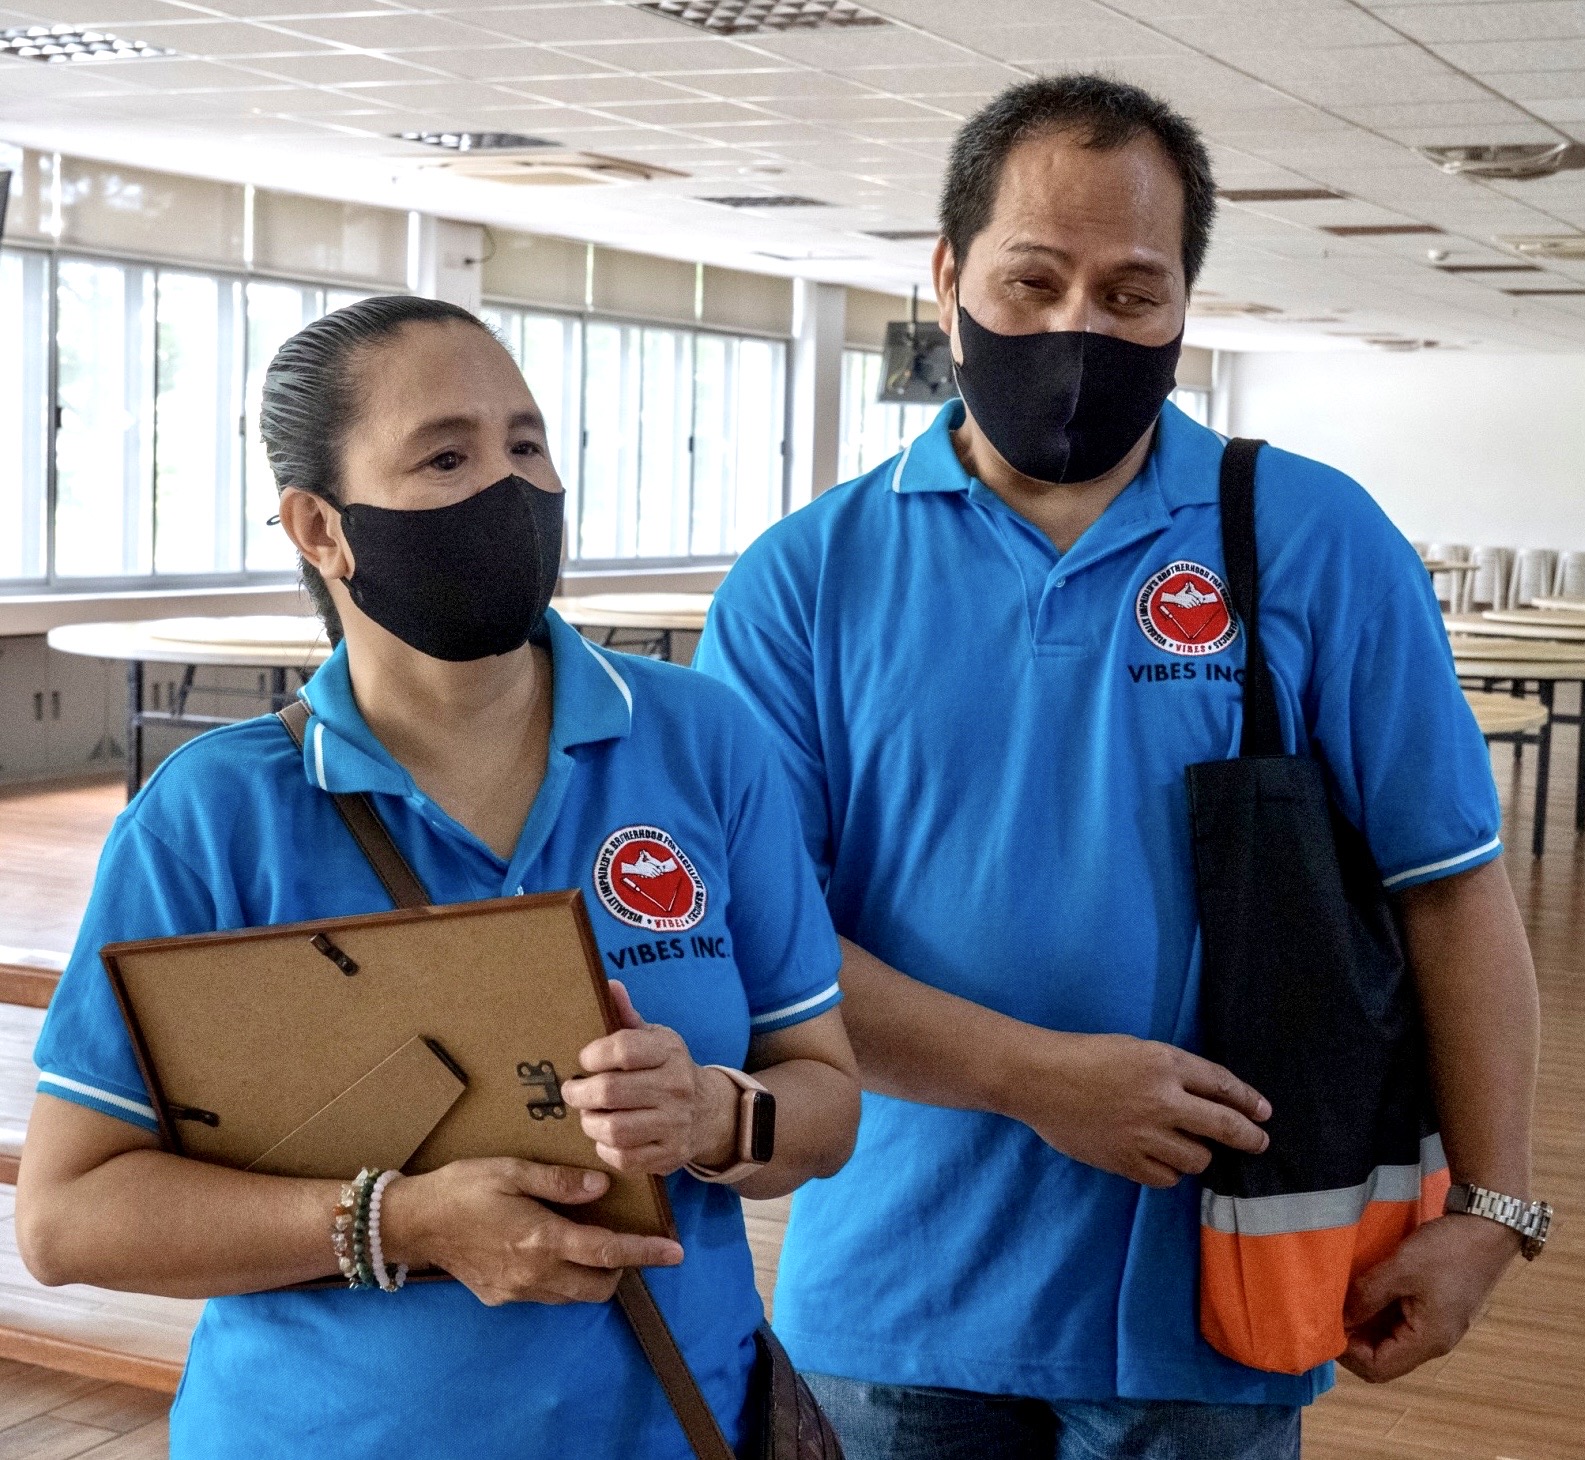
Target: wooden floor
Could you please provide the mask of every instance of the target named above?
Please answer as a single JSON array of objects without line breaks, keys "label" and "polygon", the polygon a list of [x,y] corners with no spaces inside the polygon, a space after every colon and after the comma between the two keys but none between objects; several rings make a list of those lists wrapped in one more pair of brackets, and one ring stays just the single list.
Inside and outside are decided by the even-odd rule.
[{"label": "wooden floor", "polygon": [[[1308,1412],[1305,1425],[1304,1460],[1585,1460],[1585,1127],[1585,839],[1572,835],[1572,798],[1576,730],[1561,727],[1556,734],[1547,855],[1537,863],[1528,856],[1534,753],[1516,770],[1509,747],[1497,748],[1493,763],[1509,816],[1504,827],[1512,881],[1531,936],[1540,979],[1543,1035],[1537,1127],[1537,1186],[1559,1208],[1553,1239],[1541,1262],[1513,1265],[1488,1311],[1453,1355],[1394,1385],[1373,1389],[1343,1375],[1339,1387]],[[67,952],[91,879],[97,851],[122,800],[119,784],[0,796],[0,944]],[[0,1361],[0,1460],[90,1455],[99,1460],[164,1456],[163,1396]],[[750,1203],[749,1224],[757,1274],[768,1297],[784,1222],[784,1203]]]}]

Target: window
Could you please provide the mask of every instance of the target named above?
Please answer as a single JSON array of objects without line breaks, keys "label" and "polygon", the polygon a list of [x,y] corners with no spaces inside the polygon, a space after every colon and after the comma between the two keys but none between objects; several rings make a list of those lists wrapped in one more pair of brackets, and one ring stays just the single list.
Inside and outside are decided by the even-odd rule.
[{"label": "window", "polygon": [[[0,352],[0,581],[42,583],[206,578],[295,571],[296,555],[281,529],[267,524],[276,511],[277,491],[258,435],[264,370],[282,341],[324,312],[364,297],[365,293],[198,270],[37,251],[0,250],[0,337],[22,346]],[[57,429],[49,430],[52,364]],[[51,466],[54,474],[53,524],[49,507]]]},{"label": "window", "polygon": [[1170,393],[1169,399],[1191,419],[1204,426],[1210,426],[1210,416],[1211,394],[1208,390],[1192,387],[1179,387]]},{"label": "window", "polygon": [[0,351],[0,580],[39,579],[47,572],[48,332],[47,257],[6,249],[0,252],[0,339],[16,343]]},{"label": "window", "polygon": [[638,560],[660,562],[734,557],[783,512],[786,348],[781,341],[673,327],[556,316],[496,305],[483,311],[518,361],[546,419],[552,455],[567,491],[569,559],[586,564]]},{"label": "window", "polygon": [[883,357],[879,351],[845,350],[842,355],[841,406],[839,429],[839,480],[847,481],[879,466],[928,428],[943,407],[932,404],[902,404],[878,401]]}]

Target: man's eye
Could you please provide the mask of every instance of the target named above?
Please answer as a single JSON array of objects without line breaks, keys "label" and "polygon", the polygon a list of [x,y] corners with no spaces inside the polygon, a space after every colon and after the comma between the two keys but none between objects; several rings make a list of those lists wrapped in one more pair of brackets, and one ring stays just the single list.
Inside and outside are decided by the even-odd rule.
[{"label": "man's eye", "polygon": [[463,463],[464,457],[457,451],[445,451],[433,458],[429,464],[433,467],[445,472],[453,471]]}]

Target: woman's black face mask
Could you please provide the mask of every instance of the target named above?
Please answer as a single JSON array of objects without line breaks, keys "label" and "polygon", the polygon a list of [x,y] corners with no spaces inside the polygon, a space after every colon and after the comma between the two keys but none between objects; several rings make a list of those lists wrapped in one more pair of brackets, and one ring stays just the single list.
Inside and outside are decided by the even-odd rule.
[{"label": "woman's black face mask", "polygon": [[1086,331],[1060,331],[1006,336],[978,324],[959,303],[958,318],[963,361],[954,367],[960,394],[986,438],[1012,467],[1026,477],[1053,483],[1087,482],[1117,467],[1155,419],[1173,388],[1183,335],[1162,346],[1146,346],[1108,335]]},{"label": "woman's black face mask", "polygon": [[517,475],[510,475],[461,502],[434,509],[397,510],[356,503],[342,509],[342,524],[357,567],[345,584],[355,605],[367,616],[418,651],[443,661],[462,662],[508,653],[522,646],[540,625],[559,573],[565,494],[542,491]]}]

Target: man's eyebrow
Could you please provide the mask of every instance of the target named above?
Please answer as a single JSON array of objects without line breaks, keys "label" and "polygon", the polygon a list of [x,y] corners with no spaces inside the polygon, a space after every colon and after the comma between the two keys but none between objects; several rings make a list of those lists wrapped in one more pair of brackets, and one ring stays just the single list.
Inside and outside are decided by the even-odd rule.
[{"label": "man's eyebrow", "polygon": [[[408,433],[408,442],[414,442],[459,430],[473,429],[479,424],[478,417],[458,414],[426,421]],[[514,413],[508,422],[509,428],[544,431],[544,420],[538,411],[529,409]]]},{"label": "man's eyebrow", "polygon": [[[1007,253],[1014,255],[1039,255],[1060,261],[1070,261],[1072,256],[1069,252],[1053,245],[1045,244],[1032,240],[1020,240],[1007,245]],[[1115,271],[1118,275],[1137,274],[1170,278],[1174,272],[1170,266],[1152,261],[1135,259],[1124,262]]]}]

